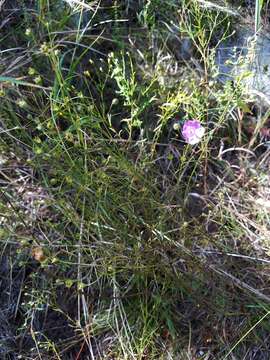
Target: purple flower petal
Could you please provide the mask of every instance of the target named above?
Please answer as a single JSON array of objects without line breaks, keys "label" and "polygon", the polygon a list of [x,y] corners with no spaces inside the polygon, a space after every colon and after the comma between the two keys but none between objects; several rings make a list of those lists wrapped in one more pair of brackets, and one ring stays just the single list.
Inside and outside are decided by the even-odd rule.
[{"label": "purple flower petal", "polygon": [[187,120],[184,124],[182,130],[182,135],[185,140],[188,144],[194,145],[200,142],[205,132],[205,128],[202,126],[198,120]]}]

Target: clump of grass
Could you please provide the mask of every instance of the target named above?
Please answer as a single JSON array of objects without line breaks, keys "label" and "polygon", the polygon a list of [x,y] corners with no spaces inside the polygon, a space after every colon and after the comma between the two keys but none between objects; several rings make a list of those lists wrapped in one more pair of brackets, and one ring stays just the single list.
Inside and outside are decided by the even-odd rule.
[{"label": "clump of grass", "polygon": [[[256,127],[251,136],[242,119],[256,116],[249,107],[250,101],[245,92],[240,77],[233,83],[222,84],[217,81],[218,69],[215,63],[215,47],[230,34],[230,17],[214,8],[201,7],[199,3],[186,1],[180,6],[174,1],[106,2],[81,2],[48,4],[41,1],[16,7],[18,27],[13,28],[3,25],[5,36],[0,45],[4,55],[1,82],[1,200],[0,204],[2,252],[1,276],[12,280],[0,284],[4,294],[9,286],[9,302],[1,301],[10,341],[0,327],[0,338],[5,356],[22,358],[61,359],[155,359],[194,358],[203,359],[252,358],[255,351],[263,356],[269,355],[267,318],[269,313],[266,271],[269,262],[267,255],[268,214],[256,206],[251,212],[253,195],[268,191],[260,171],[265,167],[268,151],[256,154],[261,129]],[[181,124],[186,120],[196,118],[206,129],[206,134],[198,145],[193,147],[185,143],[181,134]],[[180,49],[186,40],[192,49],[188,56]],[[17,65],[6,72],[7,63],[17,57]],[[14,54],[10,44],[14,37],[18,46]]]}]

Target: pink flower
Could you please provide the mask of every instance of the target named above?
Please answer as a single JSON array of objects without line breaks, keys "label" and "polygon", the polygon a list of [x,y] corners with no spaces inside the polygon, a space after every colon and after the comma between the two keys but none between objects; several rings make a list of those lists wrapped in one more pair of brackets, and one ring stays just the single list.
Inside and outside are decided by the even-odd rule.
[{"label": "pink flower", "polygon": [[205,128],[202,126],[198,120],[187,120],[184,124],[182,130],[182,135],[185,140],[188,144],[194,145],[200,142],[205,132]]}]

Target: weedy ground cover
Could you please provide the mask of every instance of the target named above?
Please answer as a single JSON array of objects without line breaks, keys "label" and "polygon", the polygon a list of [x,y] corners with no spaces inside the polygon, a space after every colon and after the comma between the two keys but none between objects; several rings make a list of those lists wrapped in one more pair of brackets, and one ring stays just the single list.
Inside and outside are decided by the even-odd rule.
[{"label": "weedy ground cover", "polygon": [[[221,82],[215,55],[218,45],[233,36],[239,21],[254,27],[255,5],[248,1],[235,3],[195,0],[79,1],[75,0],[35,1],[0,1],[0,96],[0,237],[1,241],[0,358],[7,359],[249,359],[261,360],[270,358],[269,339],[269,208],[269,106],[262,94],[251,95],[243,80],[249,76],[248,69],[226,82]],[[259,28],[258,13],[262,16],[262,23],[267,27],[268,1],[256,7],[256,32]],[[239,65],[246,66],[247,59],[239,57]]]}]

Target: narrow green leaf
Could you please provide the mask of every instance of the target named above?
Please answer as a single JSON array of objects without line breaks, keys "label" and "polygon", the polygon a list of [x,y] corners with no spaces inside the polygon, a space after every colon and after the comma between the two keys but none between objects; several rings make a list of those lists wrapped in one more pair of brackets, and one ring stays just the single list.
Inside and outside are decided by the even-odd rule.
[{"label": "narrow green leaf", "polygon": [[0,82],[7,82],[15,85],[19,85],[23,86],[39,88],[45,90],[51,90],[51,88],[49,87],[44,87],[40,85],[36,84],[31,84],[33,83],[26,82],[22,80],[13,78],[12,77],[0,76]]},{"label": "narrow green leaf", "polygon": [[256,0],[255,11],[255,33],[256,35],[258,31],[260,26],[261,20],[261,12],[264,2],[264,0]]}]

